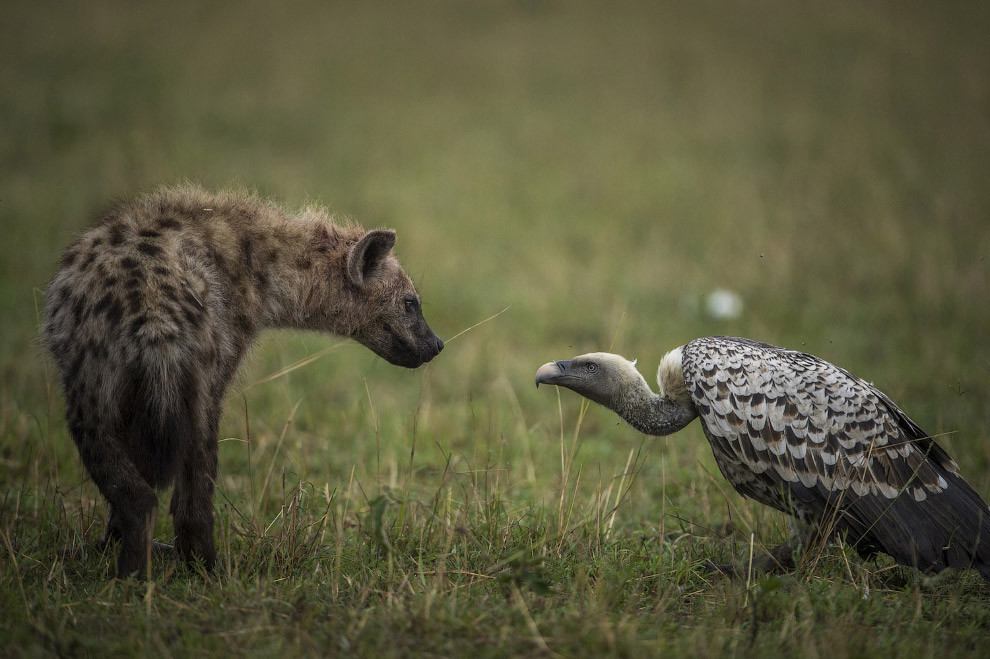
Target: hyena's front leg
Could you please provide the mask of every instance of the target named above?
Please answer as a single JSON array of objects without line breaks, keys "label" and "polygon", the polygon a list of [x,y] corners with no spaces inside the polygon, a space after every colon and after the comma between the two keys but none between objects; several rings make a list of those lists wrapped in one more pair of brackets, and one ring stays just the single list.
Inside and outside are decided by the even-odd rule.
[{"label": "hyena's front leg", "polygon": [[176,536],[175,549],[185,561],[191,563],[200,559],[207,570],[212,570],[215,564],[216,552],[213,530],[214,524],[213,496],[218,464],[218,431],[219,411],[218,406],[210,411],[199,418],[204,420],[196,425],[194,436],[187,438],[187,448],[181,462],[170,507],[173,517]]}]

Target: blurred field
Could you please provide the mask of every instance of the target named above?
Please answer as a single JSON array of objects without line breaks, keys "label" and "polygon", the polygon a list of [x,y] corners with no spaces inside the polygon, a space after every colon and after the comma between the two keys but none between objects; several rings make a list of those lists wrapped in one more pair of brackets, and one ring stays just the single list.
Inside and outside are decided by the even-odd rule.
[{"label": "blurred field", "polygon": [[[741,500],[720,477],[698,424],[667,440],[644,438],[598,407],[582,412],[576,395],[531,386],[541,362],[608,347],[638,361],[651,382],[662,353],[699,335],[735,334],[808,350],[875,382],[954,455],[977,492],[990,497],[990,7],[987,3],[590,2],[164,3],[89,2],[72,8],[13,0],[0,21],[0,588],[0,642],[6,654],[464,655],[596,654],[985,656],[990,644],[990,589],[974,574],[921,575],[833,547],[794,575],[747,584],[711,582],[690,567],[704,557],[744,560],[751,541],[770,546],[788,533],[783,517]],[[207,580],[165,561],[152,585],[108,583],[113,556],[60,557],[54,549],[94,540],[102,531],[107,507],[82,471],[62,419],[61,396],[37,340],[38,307],[61,248],[113,198],[184,179],[257,189],[295,208],[314,200],[370,226],[397,228],[397,253],[420,287],[427,320],[445,340],[506,308],[506,312],[451,341],[440,359],[421,371],[399,371],[353,344],[267,383],[258,381],[335,343],[333,337],[271,333],[257,345],[228,401],[218,494],[220,570]],[[738,292],[746,305],[740,317],[721,321],[705,313],[704,297],[720,286]],[[165,494],[157,536],[171,537]]]}]

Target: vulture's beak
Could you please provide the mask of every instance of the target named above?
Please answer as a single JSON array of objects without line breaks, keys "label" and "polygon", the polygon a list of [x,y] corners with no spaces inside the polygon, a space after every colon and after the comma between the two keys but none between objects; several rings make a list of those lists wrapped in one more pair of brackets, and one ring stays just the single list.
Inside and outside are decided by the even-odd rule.
[{"label": "vulture's beak", "polygon": [[561,360],[563,361],[549,362],[540,367],[536,373],[535,381],[537,388],[541,383],[550,384],[557,384],[557,380],[567,371],[571,363],[569,360]]}]

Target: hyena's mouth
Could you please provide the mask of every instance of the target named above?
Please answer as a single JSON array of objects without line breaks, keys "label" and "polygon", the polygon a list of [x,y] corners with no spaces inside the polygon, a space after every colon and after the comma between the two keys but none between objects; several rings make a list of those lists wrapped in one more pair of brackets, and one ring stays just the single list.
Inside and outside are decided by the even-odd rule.
[{"label": "hyena's mouth", "polygon": [[426,340],[418,340],[414,337],[408,338],[401,335],[390,326],[386,326],[387,333],[389,338],[389,345],[384,351],[377,353],[394,365],[409,368],[416,368],[427,362],[431,361],[443,348],[443,342],[433,332],[428,330],[429,336]]},{"label": "hyena's mouth", "polygon": [[433,355],[426,355],[421,351],[416,349],[416,346],[410,341],[401,336],[390,327],[386,327],[390,342],[390,344],[384,352],[379,354],[393,365],[409,368],[416,368],[433,358]]}]

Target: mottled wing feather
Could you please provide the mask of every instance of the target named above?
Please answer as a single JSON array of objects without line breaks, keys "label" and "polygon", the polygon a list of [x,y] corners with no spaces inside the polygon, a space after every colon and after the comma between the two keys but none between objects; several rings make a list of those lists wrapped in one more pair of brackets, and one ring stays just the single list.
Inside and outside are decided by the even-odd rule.
[{"label": "mottled wing feather", "polygon": [[[741,494],[809,521],[820,521],[829,512],[840,530],[848,531],[866,552],[881,549],[903,562],[923,563],[938,568],[954,562],[943,556],[946,541],[968,523],[940,509],[959,498],[959,515],[986,516],[987,506],[958,475],[956,465],[943,450],[881,392],[867,382],[814,356],[744,339],[713,337],[693,341],[684,347],[682,360],[685,383],[695,403],[721,472]],[[931,547],[919,547],[911,532],[926,534]],[[969,524],[976,539],[985,523],[976,519]],[[942,504],[935,514],[933,504],[921,503],[936,495]],[[973,538],[967,556],[971,559],[974,545],[981,542],[988,555],[987,543]],[[942,496],[951,483],[956,492],[950,497]]]},{"label": "mottled wing feather", "polygon": [[904,488],[918,499],[944,488],[946,483],[925,458],[925,450],[936,444],[921,433],[927,444],[922,446],[902,429],[897,416],[905,416],[871,385],[843,370],[811,355],[742,340],[719,337],[692,342],[685,348],[684,375],[707,432],[725,446],[725,452],[754,473],[772,472],[780,482],[801,482],[808,487],[820,484],[831,491],[852,489],[858,495],[879,494],[892,499]]}]

